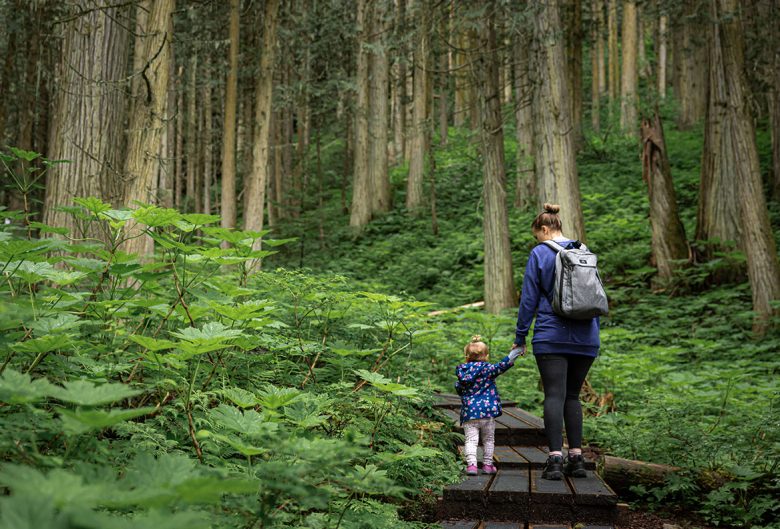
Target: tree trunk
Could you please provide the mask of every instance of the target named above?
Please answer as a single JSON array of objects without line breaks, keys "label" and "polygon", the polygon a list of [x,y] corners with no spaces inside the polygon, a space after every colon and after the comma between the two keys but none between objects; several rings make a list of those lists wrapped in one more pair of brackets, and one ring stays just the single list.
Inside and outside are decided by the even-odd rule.
[{"label": "tree trunk", "polygon": [[582,53],[583,32],[582,27],[582,7],[581,0],[567,0],[566,33],[567,84],[569,88],[573,134],[575,146],[581,145],[584,140],[582,134],[582,76],[583,72]]},{"label": "tree trunk", "polygon": [[680,468],[670,466],[620,458],[612,456],[604,456],[603,463],[603,478],[615,492],[627,494],[631,492],[631,487],[637,485],[644,485],[653,487],[662,486],[670,475],[680,470]]},{"label": "tree trunk", "polygon": [[578,177],[569,111],[570,107],[565,79],[562,74],[565,70],[564,44],[561,38],[551,39],[549,35],[561,35],[561,23],[559,11],[560,0],[551,0],[542,6],[534,21],[534,77],[533,106],[535,142],[534,149],[535,169],[540,203],[555,203],[560,205],[564,233],[570,237],[585,241],[585,232],[582,212]]},{"label": "tree trunk", "polygon": [[603,59],[599,54],[603,45],[601,36],[599,32],[599,26],[597,19],[601,5],[601,0],[592,0],[592,11],[591,34],[591,67],[592,73],[591,96],[591,125],[594,132],[599,134],[600,130],[600,88],[603,82],[600,76],[600,60],[603,64]]},{"label": "tree trunk", "polygon": [[674,67],[673,84],[676,96],[679,103],[679,109],[677,125],[681,129],[688,129],[703,118],[707,107],[707,57],[706,32],[699,11],[699,0],[686,0],[680,4],[680,11],[677,15],[677,20],[682,21],[677,26],[673,34],[674,44]]},{"label": "tree trunk", "polygon": [[197,194],[197,99],[197,81],[198,59],[196,50],[193,49],[189,64],[189,80],[187,93],[188,103],[187,121],[186,144],[186,176],[187,180],[184,204],[184,209],[189,212],[197,211],[196,206],[199,201]]},{"label": "tree trunk", "polygon": [[[13,76],[16,52],[17,31],[9,30],[5,59],[3,63],[2,73],[0,75],[0,94],[7,94],[11,85],[11,79]],[[7,112],[11,105],[5,103],[0,106],[0,143],[5,144]]]},{"label": "tree trunk", "polygon": [[202,190],[203,202],[203,207],[202,212],[206,214],[211,214],[212,210],[211,190],[213,181],[213,152],[212,99],[211,79],[212,78],[210,50],[206,49],[203,76],[206,81],[203,85],[203,103],[204,117],[202,143],[203,161],[203,176],[202,180],[203,184]]},{"label": "tree trunk", "polygon": [[396,7],[395,36],[398,43],[397,58],[394,67],[396,74],[393,95],[393,148],[395,155],[392,163],[397,164],[406,158],[405,134],[406,126],[406,83],[407,71],[406,67],[407,51],[404,43],[406,27],[406,0],[397,0]]},{"label": "tree trunk", "polygon": [[424,198],[425,163],[429,147],[429,111],[430,105],[428,100],[430,77],[430,32],[428,31],[430,22],[430,4],[428,0],[421,0],[417,3],[418,13],[418,29],[414,54],[413,119],[410,142],[410,158],[407,185],[406,207],[411,213],[423,206]]},{"label": "tree trunk", "polygon": [[607,75],[606,70],[604,32],[605,28],[604,13],[604,0],[593,0],[593,6],[595,15],[595,19],[592,23],[596,32],[596,37],[595,44],[598,61],[598,65],[597,69],[598,73],[599,85],[598,91],[600,96],[607,95]]},{"label": "tree trunk", "polygon": [[184,151],[184,90],[182,85],[183,73],[183,66],[180,66],[177,73],[176,84],[177,89],[176,122],[177,131],[176,136],[175,178],[174,185],[174,204],[177,209],[181,210],[185,207],[182,201],[184,197],[183,191],[184,183],[184,173],[183,169],[185,156]]},{"label": "tree trunk", "polygon": [[608,78],[609,112],[612,117],[617,107],[619,94],[620,72],[618,44],[618,20],[617,0],[608,0]]},{"label": "tree trunk", "polygon": [[478,33],[480,55],[471,62],[479,112],[479,128],[483,175],[484,214],[483,219],[484,243],[484,275],[485,307],[490,314],[498,314],[502,309],[515,306],[517,302],[513,277],[506,198],[506,180],[504,166],[504,141],[498,75],[499,64],[495,24],[496,2],[492,0],[487,3],[487,12]]},{"label": "tree trunk", "polygon": [[135,37],[133,47],[133,58],[131,76],[128,115],[133,115],[137,98],[142,96],[143,87],[140,85],[143,83],[142,72],[145,66],[143,51],[142,47],[144,42],[143,36],[148,24],[148,18],[151,7],[151,0],[137,0],[134,5],[135,11],[135,20],[134,33]]},{"label": "tree trunk", "polygon": [[47,224],[74,229],[71,215],[57,210],[61,206],[70,206],[74,197],[96,196],[117,206],[123,199],[120,179],[122,135],[127,100],[122,91],[115,88],[126,77],[128,32],[117,20],[127,17],[126,8],[114,7],[98,10],[91,10],[92,3],[88,0],[76,2],[77,8],[86,13],[67,22],[56,86],[54,113],[50,126],[48,158],[56,160],[66,159],[72,163],[55,165],[48,171],[43,216],[43,221]]},{"label": "tree trunk", "polygon": [[[247,189],[246,209],[244,217],[244,229],[259,232],[263,230],[264,218],[265,193],[268,176],[268,170],[273,80],[279,0],[265,0],[263,15],[263,32],[261,57],[256,88],[255,115],[255,129],[252,168],[249,178],[249,185]],[[259,238],[254,245],[256,250],[260,248]]]},{"label": "tree trunk", "polygon": [[[449,60],[447,50],[443,47],[439,51],[439,71],[438,75],[439,87],[439,146],[446,147],[448,140],[448,127],[449,101],[448,97],[449,91]],[[445,5],[440,24],[440,29],[442,35],[446,35],[449,28],[449,6]]]},{"label": "tree trunk", "polygon": [[[129,121],[128,142],[124,171],[127,184],[125,199],[126,204],[132,207],[134,202],[155,203],[157,199],[157,179],[162,132],[166,125],[165,119],[172,43],[172,35],[168,33],[175,0],[156,0],[151,5],[146,27],[135,38],[144,40],[140,46],[136,46],[136,50],[140,51],[144,83],[139,85],[140,94],[134,94],[135,103]],[[151,256],[154,250],[153,241],[149,236],[139,236],[129,240],[126,244],[125,251],[143,256]],[[140,230],[131,224],[128,229],[129,234],[140,235]]]},{"label": "tree trunk", "polygon": [[657,111],[652,118],[643,120],[641,130],[642,142],[643,178],[648,187],[653,258],[660,280],[665,281],[671,279],[675,268],[679,267],[681,261],[688,258],[689,252],[684,229],[679,217],[676,196],[673,184],[665,143],[662,125]]},{"label": "tree trunk", "polygon": [[236,145],[238,82],[238,65],[240,34],[240,0],[230,0],[230,10],[229,33],[228,72],[225,88],[225,104],[223,122],[221,179],[221,227],[226,228],[235,228],[237,217],[236,174]]},{"label": "tree trunk", "polygon": [[[709,85],[705,147],[702,169],[700,207],[701,239],[738,240],[747,258],[747,269],[753,295],[754,330],[760,334],[766,331],[770,316],[776,311],[770,304],[780,298],[780,267],[763,191],[753,121],[749,106],[750,96],[745,74],[743,30],[737,0],[717,0],[710,4]],[[711,191],[704,187],[709,184]]]},{"label": "tree trunk", "polygon": [[353,177],[353,190],[350,225],[355,230],[361,230],[371,220],[372,200],[371,181],[369,177],[369,139],[368,134],[369,90],[370,57],[368,48],[371,31],[370,26],[373,0],[358,0],[357,9],[357,25],[356,30],[358,47],[357,52],[356,80],[357,90],[355,108],[355,135]]},{"label": "tree trunk", "polygon": [[[170,45],[170,51],[166,108],[164,136],[162,140],[163,146],[163,154],[162,158],[158,192],[162,207],[173,208],[174,202],[176,143],[177,111],[176,106],[178,82],[176,75],[176,69],[174,57],[174,47]],[[173,35],[173,17],[169,17],[168,33]]]},{"label": "tree trunk", "polygon": [[[777,24],[773,24],[773,36],[772,43],[774,50],[770,71],[772,76],[770,93],[769,95],[770,129],[772,145],[772,196],[774,200],[780,202],[780,29]],[[780,13],[780,0],[773,0],[773,6],[776,13]]]},{"label": "tree trunk", "polygon": [[668,15],[662,14],[659,18],[658,45],[657,87],[659,98],[663,100],[666,96],[667,74],[667,54],[668,32]]},{"label": "tree trunk", "polygon": [[516,137],[517,142],[516,159],[516,182],[514,204],[516,208],[523,210],[535,209],[537,202],[536,180],[534,170],[533,146],[534,140],[534,131],[532,109],[532,82],[529,74],[530,64],[531,32],[527,27],[514,35],[515,45],[515,61],[514,66]]},{"label": "tree trunk", "polygon": [[621,104],[621,128],[623,133],[631,137],[637,137],[638,118],[637,109],[637,87],[638,83],[637,56],[638,31],[637,24],[637,7],[634,0],[624,0],[623,5],[622,48]]},{"label": "tree trunk", "polygon": [[[459,18],[457,11],[459,8],[456,0],[453,0],[453,10],[452,19],[453,29],[452,33],[456,49],[454,53],[455,67],[455,86],[454,109],[453,113],[454,117],[454,126],[459,127],[464,127],[468,126],[472,103],[471,89],[470,82],[467,70],[469,57],[468,59],[469,42],[467,30],[459,25]],[[462,5],[459,9],[463,9]]]},{"label": "tree trunk", "polygon": [[372,212],[389,212],[392,206],[387,157],[389,115],[388,101],[389,61],[387,51],[387,40],[385,36],[389,29],[387,22],[389,9],[388,0],[376,0],[373,15],[372,33],[375,35],[372,44],[373,53],[370,62],[370,110],[368,119],[369,123],[369,178],[371,182],[370,186],[373,191],[372,196]]}]

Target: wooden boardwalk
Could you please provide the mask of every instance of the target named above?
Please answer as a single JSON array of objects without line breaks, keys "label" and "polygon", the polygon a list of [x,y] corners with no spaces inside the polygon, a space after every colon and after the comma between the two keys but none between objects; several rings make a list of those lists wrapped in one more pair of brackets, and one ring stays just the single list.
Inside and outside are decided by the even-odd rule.
[{"label": "wooden boardwalk", "polygon": [[[464,476],[462,482],[445,487],[440,501],[438,513],[442,529],[563,529],[613,529],[618,517],[617,496],[595,472],[595,462],[586,460],[587,478],[564,477],[560,482],[541,479],[541,472],[547,457],[542,420],[517,407],[514,402],[505,402],[502,416],[497,418],[496,433],[495,463],[499,473],[491,475]],[[442,394],[437,407],[451,420],[456,431],[462,431],[459,422],[460,398],[456,395]],[[481,447],[477,458],[482,458]]]}]

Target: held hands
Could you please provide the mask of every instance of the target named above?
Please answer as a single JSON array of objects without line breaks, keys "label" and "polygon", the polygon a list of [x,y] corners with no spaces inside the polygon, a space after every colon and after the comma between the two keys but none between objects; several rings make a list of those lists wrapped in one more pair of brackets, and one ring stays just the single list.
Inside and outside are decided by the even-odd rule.
[{"label": "held hands", "polygon": [[512,348],[508,354],[510,362],[513,363],[518,356],[525,356],[526,350],[526,345],[524,344],[521,345],[513,344]]}]

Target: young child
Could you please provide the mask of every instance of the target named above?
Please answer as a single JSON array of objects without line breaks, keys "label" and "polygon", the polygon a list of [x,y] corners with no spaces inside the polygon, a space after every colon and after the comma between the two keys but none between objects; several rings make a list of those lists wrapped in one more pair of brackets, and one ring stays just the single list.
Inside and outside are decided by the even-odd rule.
[{"label": "young child", "polygon": [[516,358],[522,354],[521,349],[515,349],[499,363],[493,364],[488,363],[489,349],[478,334],[464,347],[465,362],[456,367],[457,382],[454,387],[461,397],[461,407],[460,420],[465,432],[465,452],[467,464],[466,474],[471,475],[478,475],[476,452],[481,430],[484,454],[482,471],[486,474],[496,474],[496,469],[493,465],[495,418],[502,415],[501,401],[494,381],[496,377],[511,368]]}]

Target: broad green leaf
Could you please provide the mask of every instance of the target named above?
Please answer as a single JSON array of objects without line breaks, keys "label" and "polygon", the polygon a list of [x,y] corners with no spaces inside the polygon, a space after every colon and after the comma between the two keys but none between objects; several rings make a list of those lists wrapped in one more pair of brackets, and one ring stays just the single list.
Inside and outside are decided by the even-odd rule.
[{"label": "broad green leaf", "polygon": [[58,410],[61,416],[65,430],[70,433],[77,434],[85,433],[91,430],[102,429],[112,426],[121,422],[154,412],[156,409],[154,406],[134,409],[112,409],[108,411],[98,410],[79,410],[73,411],[61,408]]},{"label": "broad green leaf", "polygon": [[218,322],[206,323],[201,329],[187,327],[177,332],[170,333],[184,340],[194,343],[209,343],[220,342],[240,336],[243,331],[236,329],[231,329]]},{"label": "broad green leaf", "polygon": [[8,367],[0,377],[0,401],[12,404],[20,404],[36,402],[47,398],[56,387],[43,378],[32,380],[30,375],[20,373]]},{"label": "broad green leaf", "polygon": [[50,394],[59,400],[82,406],[95,406],[107,404],[128,398],[142,393],[141,391],[133,389],[129,385],[118,383],[109,383],[97,385],[90,381],[84,380],[73,380],[64,383],[64,387],[56,389]]},{"label": "broad green leaf", "polygon": [[259,393],[258,401],[261,406],[274,410],[292,403],[301,396],[301,392],[294,388],[279,388],[268,383]]},{"label": "broad green leaf", "polygon": [[277,423],[268,421],[265,417],[254,410],[249,410],[241,411],[231,406],[223,404],[210,411],[209,416],[213,424],[221,429],[225,429],[251,436],[260,436],[272,434],[279,428]]},{"label": "broad green leaf", "polygon": [[258,404],[257,397],[252,393],[241,388],[232,387],[221,391],[221,394],[227,398],[237,406],[241,408],[252,408]]},{"label": "broad green leaf", "polygon": [[133,335],[128,338],[134,342],[140,345],[146,349],[155,352],[163,350],[175,348],[177,345],[176,343],[168,340],[160,339],[139,335]]},{"label": "broad green leaf", "polygon": [[0,529],[70,529],[66,514],[57,512],[51,499],[37,494],[16,495],[0,499]]},{"label": "broad green leaf", "polygon": [[106,495],[103,487],[86,484],[82,477],[61,469],[54,469],[44,475],[41,471],[30,467],[13,464],[5,464],[0,471],[0,485],[9,488],[14,496],[39,496],[50,499],[57,508],[80,506],[86,506],[91,507],[97,505]]},{"label": "broad green leaf", "polygon": [[41,154],[33,151],[28,151],[12,146],[7,147],[16,157],[21,159],[27,162],[30,162],[42,156]]},{"label": "broad green leaf", "polygon": [[45,353],[56,351],[66,350],[73,345],[73,334],[47,334],[39,338],[35,338],[14,344],[12,347],[16,352],[24,352],[36,354]]},{"label": "broad green leaf", "polygon": [[110,205],[101,201],[101,200],[95,197],[89,197],[85,198],[77,197],[73,199],[75,203],[81,206],[88,211],[96,215],[107,211],[111,209]]},{"label": "broad green leaf", "polygon": [[257,456],[268,452],[269,450],[263,447],[251,445],[242,441],[236,437],[231,435],[230,436],[218,434],[207,430],[202,430],[197,433],[197,439],[214,439],[228,445],[241,454],[247,457]]}]

